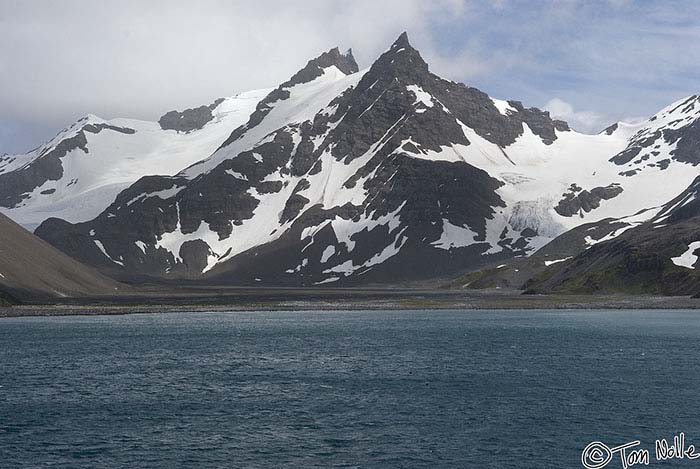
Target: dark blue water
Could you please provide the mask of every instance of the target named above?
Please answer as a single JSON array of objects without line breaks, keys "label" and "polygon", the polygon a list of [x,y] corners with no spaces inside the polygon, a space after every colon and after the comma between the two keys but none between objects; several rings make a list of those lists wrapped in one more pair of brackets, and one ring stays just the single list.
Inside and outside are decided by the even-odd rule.
[{"label": "dark blue water", "polygon": [[[579,468],[582,448],[595,439],[613,446],[637,439],[652,452],[651,467],[700,467],[700,461],[656,462],[653,457],[654,440],[684,431],[688,442],[700,444],[700,316],[693,312],[609,311],[451,312],[416,311],[412,312],[330,312],[186,314],[1,319],[0,324],[0,467],[125,467],[136,468],[281,467],[384,467]],[[607,467],[623,467],[616,458]]]}]

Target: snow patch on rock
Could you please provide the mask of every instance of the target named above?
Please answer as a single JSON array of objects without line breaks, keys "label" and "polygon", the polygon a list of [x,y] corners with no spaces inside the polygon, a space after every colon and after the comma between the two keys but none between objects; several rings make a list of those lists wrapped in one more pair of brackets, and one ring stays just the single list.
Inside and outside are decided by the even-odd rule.
[{"label": "snow patch on rock", "polygon": [[677,257],[671,258],[671,260],[675,265],[686,268],[695,270],[694,266],[698,259],[698,256],[694,254],[696,250],[700,249],[700,241],[696,241],[689,244],[687,249],[684,253]]}]

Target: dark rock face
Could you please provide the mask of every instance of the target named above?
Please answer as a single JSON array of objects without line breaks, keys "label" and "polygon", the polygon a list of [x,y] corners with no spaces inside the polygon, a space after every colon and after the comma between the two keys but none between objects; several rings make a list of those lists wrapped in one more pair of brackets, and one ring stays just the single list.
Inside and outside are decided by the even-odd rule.
[{"label": "dark rock face", "polygon": [[556,212],[565,217],[570,217],[578,214],[583,218],[583,212],[587,213],[599,208],[601,201],[612,199],[623,192],[623,188],[617,184],[612,184],[605,187],[596,187],[590,190],[584,190],[573,183],[568,192],[564,194],[562,199],[555,208]]},{"label": "dark rock face", "polygon": [[618,165],[624,165],[632,161],[641,152],[642,148],[640,147],[632,147],[624,150],[613,157],[610,161]]},{"label": "dark rock face", "polygon": [[107,124],[103,123],[97,124],[87,124],[82,127],[82,130],[90,133],[97,134],[104,130],[109,130],[120,133],[129,135],[137,133],[134,129],[124,127],[120,127]]},{"label": "dark rock face", "polygon": [[200,129],[214,118],[212,112],[224,99],[220,98],[213,103],[207,106],[201,106],[197,108],[187,109],[181,112],[177,111],[171,111],[160,117],[159,121],[160,127],[164,130],[174,130],[185,133]]},{"label": "dark rock face", "polygon": [[[309,120],[288,123],[262,137],[257,144],[224,160],[212,169],[192,177],[145,177],[120,194],[107,210],[91,222],[67,226],[55,220],[43,223],[36,233],[59,248],[120,278],[151,277],[202,279],[216,283],[257,284],[257,279],[270,285],[355,284],[432,278],[526,252],[528,240],[537,234],[532,230],[503,234],[498,242],[505,250],[495,256],[487,254],[491,247],[487,224],[505,204],[496,191],[503,184],[484,171],[463,162],[432,161],[424,158],[426,150],[438,151],[455,144],[470,145],[461,124],[467,125],[489,141],[505,147],[523,133],[525,123],[549,145],[568,127],[565,123],[551,120],[548,113],[510,102],[514,110],[502,115],[486,93],[442,79],[433,74],[404,34],[379,58],[359,81],[338,94]],[[331,64],[348,74],[358,70],[352,56],[333,49],[314,60],[262,100],[245,125],[235,129],[222,148],[257,129],[274,106],[282,105],[298,84],[314,80]],[[461,230],[461,236],[473,236],[475,242],[455,245],[441,239],[448,229]],[[235,250],[251,236],[245,228],[256,225],[256,235],[266,243],[249,243],[250,249]],[[169,250],[167,241],[173,232],[187,240]],[[102,243],[108,256],[95,247],[95,239]],[[186,238],[206,230],[207,238]]]},{"label": "dark rock face", "polygon": [[652,223],[657,224],[666,223],[677,223],[700,217],[700,177],[699,175],[687,189],[665,205],[663,209],[652,219]]},{"label": "dark rock face", "polygon": [[308,62],[306,66],[299,71],[281,86],[284,87],[290,87],[298,84],[307,83],[322,75],[324,69],[335,65],[340,71],[347,75],[358,72],[359,68],[354,58],[350,49],[345,54],[341,54],[337,47],[322,54],[318,57]]},{"label": "dark rock face", "polygon": [[532,131],[542,139],[545,144],[552,144],[556,138],[555,130],[565,132],[571,130],[566,122],[559,120],[552,120],[550,116],[549,112],[540,110],[536,108],[524,108],[520,102],[516,101],[509,101],[509,103],[517,109],[523,116],[522,121],[528,125]]},{"label": "dark rock face", "polygon": [[678,161],[691,164],[694,166],[700,164],[700,121],[695,120],[691,125],[679,130],[668,130],[664,131],[664,138],[669,143],[676,143],[676,147],[671,153],[674,159]]},{"label": "dark rock face", "polygon": [[87,141],[82,133],[72,138],[64,140],[52,151],[39,158],[32,164],[20,170],[9,173],[0,174],[0,205],[7,208],[11,208],[17,205],[35,189],[50,180],[59,180],[63,175],[63,168],[60,160],[65,154],[74,149],[79,148],[86,152]]},{"label": "dark rock face", "polygon": [[53,147],[45,148],[31,163],[20,169],[0,175],[0,207],[13,208],[27,197],[35,189],[48,181],[56,181],[61,179],[63,175],[63,167],[61,161],[69,152],[79,149],[88,154],[87,139],[85,132],[97,134],[104,130],[108,130],[128,134],[136,133],[134,129],[118,127],[106,124],[86,124],[73,136],[62,140]]}]

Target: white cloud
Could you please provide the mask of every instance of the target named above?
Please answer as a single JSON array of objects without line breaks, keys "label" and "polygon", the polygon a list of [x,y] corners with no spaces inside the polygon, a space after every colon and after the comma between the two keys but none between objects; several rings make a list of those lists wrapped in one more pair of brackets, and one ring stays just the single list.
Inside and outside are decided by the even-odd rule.
[{"label": "white cloud", "polygon": [[277,86],[314,56],[334,46],[353,49],[361,67],[367,67],[405,29],[433,71],[452,80],[465,82],[492,95],[521,101],[529,106],[558,96],[573,104],[572,110],[553,103],[574,125],[589,132],[607,124],[602,117],[649,114],[683,96],[697,92],[700,48],[694,46],[700,36],[700,1],[678,0],[671,9],[662,1],[607,0],[595,3],[582,0],[381,0],[306,0],[295,2],[280,0],[122,0],[115,2],[80,0],[0,0],[0,152],[30,148],[82,115],[90,112],[106,118],[121,116],[154,119],[168,110],[200,105],[245,89]]},{"label": "white cloud", "polygon": [[588,133],[597,133],[610,123],[605,117],[598,113],[591,111],[575,111],[573,106],[569,103],[559,98],[553,98],[544,105],[544,109],[550,112],[550,115],[554,118],[567,121],[571,127],[581,132]]},{"label": "white cloud", "polygon": [[59,128],[89,112],[108,118],[123,115],[152,119],[171,109],[204,104],[218,97],[249,89],[274,86],[285,80],[312,58],[334,46],[353,48],[361,65],[368,65],[404,30],[409,30],[414,41],[427,41],[430,18],[463,14],[464,2],[457,0],[428,2],[397,0],[348,2],[319,0],[296,2],[261,0],[256,2],[209,0],[196,1],[128,0],[114,2],[25,0],[21,1],[0,1],[0,108],[4,119],[41,121]]}]

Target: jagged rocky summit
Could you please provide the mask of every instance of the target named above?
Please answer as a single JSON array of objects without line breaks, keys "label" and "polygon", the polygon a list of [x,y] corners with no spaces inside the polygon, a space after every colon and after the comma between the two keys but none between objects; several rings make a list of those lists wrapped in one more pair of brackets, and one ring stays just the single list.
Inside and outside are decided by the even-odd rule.
[{"label": "jagged rocky summit", "polygon": [[[179,113],[167,113],[158,124],[124,120],[102,121],[100,133],[86,132],[85,125],[96,125],[97,117],[78,124],[36,152],[0,160],[0,196],[5,212],[30,226],[42,220],[35,234],[67,253],[119,279],[184,279],[236,285],[351,285],[445,278],[530,257],[539,249],[581,225],[622,218],[668,203],[697,177],[697,96],[679,102],[639,125],[619,123],[596,135],[580,134],[544,111],[524,107],[520,102],[496,100],[476,89],[435,76],[404,33],[368,69],[359,71],[352,54],[333,49],[319,56],[275,89],[252,92]],[[51,151],[63,174],[34,171]],[[61,210],[61,201],[89,200],[89,210]],[[109,160],[106,176],[85,168],[102,158]],[[154,163],[139,173],[128,171],[136,157]],[[55,149],[78,134],[86,138],[80,145]],[[2,181],[26,180],[24,187]],[[582,239],[574,250],[588,247]]]}]

